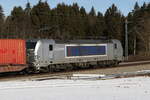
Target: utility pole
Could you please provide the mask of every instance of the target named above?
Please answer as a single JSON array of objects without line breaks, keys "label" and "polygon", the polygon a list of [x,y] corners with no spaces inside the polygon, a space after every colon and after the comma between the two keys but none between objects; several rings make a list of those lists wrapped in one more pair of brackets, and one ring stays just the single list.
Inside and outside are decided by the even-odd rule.
[{"label": "utility pole", "polygon": [[135,34],[134,41],[134,57],[136,54],[136,36]]},{"label": "utility pole", "polygon": [[127,23],[128,25],[128,20],[126,18],[125,23],[125,60],[128,60],[128,28]]}]

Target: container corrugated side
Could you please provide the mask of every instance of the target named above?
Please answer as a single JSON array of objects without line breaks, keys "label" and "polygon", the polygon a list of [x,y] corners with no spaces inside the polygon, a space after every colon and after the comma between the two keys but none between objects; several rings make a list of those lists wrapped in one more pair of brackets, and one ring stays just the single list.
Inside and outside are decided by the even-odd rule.
[{"label": "container corrugated side", "polygon": [[0,65],[13,64],[26,64],[26,53],[25,40],[17,39],[0,39]]}]

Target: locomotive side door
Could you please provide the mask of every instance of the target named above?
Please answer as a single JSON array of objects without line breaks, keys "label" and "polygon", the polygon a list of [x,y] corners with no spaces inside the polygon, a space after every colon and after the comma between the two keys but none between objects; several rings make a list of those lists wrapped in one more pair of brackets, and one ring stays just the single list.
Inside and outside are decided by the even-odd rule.
[{"label": "locomotive side door", "polygon": [[117,47],[117,43],[114,43],[114,59],[117,60],[117,56],[119,56],[117,54],[119,53]]},{"label": "locomotive side door", "polygon": [[53,57],[53,44],[49,44],[49,55],[48,55],[51,60]]}]

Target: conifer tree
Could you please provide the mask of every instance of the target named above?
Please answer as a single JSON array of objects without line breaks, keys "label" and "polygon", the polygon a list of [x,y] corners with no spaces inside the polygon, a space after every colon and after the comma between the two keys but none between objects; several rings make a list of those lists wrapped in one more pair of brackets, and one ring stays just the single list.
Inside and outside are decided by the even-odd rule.
[{"label": "conifer tree", "polygon": [[34,31],[33,30],[33,26],[31,22],[31,11],[32,9],[29,2],[26,4],[26,8],[24,10],[25,15],[24,18],[24,36],[25,34],[24,38],[32,38],[33,33]]},{"label": "conifer tree", "polygon": [[47,2],[43,2],[40,0],[39,3],[32,8],[31,12],[30,16],[31,14],[31,22],[34,28],[34,37],[38,38],[36,37],[41,37],[45,38],[43,37],[47,38],[47,35],[45,34],[48,34],[48,30],[51,28],[50,23],[50,8]]},{"label": "conifer tree", "polygon": [[94,8],[93,5],[89,14],[91,16],[96,16],[96,13]]},{"label": "conifer tree", "polygon": [[5,20],[6,24],[7,24],[5,30],[6,28],[6,32],[8,32],[9,36],[7,37],[12,38],[23,38],[23,33],[25,32],[23,32],[24,18],[24,12],[22,8],[23,7],[18,6],[20,7],[13,7],[15,8],[11,11],[11,15],[7,17],[6,22]]},{"label": "conifer tree", "polygon": [[97,17],[95,30],[98,37],[99,38],[103,36],[104,36],[104,32],[106,27],[104,17],[102,13],[100,12],[98,12]]},{"label": "conifer tree", "polygon": [[115,5],[114,4],[109,8],[108,8],[105,14],[105,19],[106,27],[106,31],[105,29],[106,34],[105,35],[109,38],[113,38],[117,39],[122,40],[122,33],[123,27],[124,23],[123,25],[124,21],[123,23],[124,20],[123,19],[124,17],[123,16]]},{"label": "conifer tree", "polygon": [[96,26],[96,22],[97,18],[96,17],[96,13],[94,7],[92,7],[89,13],[88,17],[88,21],[87,34],[89,37],[90,38],[96,38],[97,36],[97,34],[95,30]]}]

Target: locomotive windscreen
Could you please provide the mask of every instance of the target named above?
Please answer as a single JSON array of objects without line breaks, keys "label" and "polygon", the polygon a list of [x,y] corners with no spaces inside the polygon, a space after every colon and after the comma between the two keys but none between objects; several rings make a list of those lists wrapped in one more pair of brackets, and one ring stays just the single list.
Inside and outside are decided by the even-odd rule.
[{"label": "locomotive windscreen", "polygon": [[26,45],[27,49],[35,49],[35,47],[37,42],[26,42]]},{"label": "locomotive windscreen", "polygon": [[66,55],[67,57],[76,56],[85,56],[100,55],[106,55],[106,45],[99,45],[97,46],[67,46],[66,49],[67,50],[66,53],[67,51]]}]

